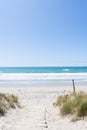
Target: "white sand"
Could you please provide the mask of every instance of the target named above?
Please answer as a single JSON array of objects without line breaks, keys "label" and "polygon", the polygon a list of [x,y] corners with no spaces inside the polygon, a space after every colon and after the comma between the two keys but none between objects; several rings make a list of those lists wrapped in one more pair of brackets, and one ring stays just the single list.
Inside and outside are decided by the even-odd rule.
[{"label": "white sand", "polygon": [[[72,91],[72,87],[68,87],[70,86],[66,87],[24,87],[7,87],[9,88],[4,87],[0,87],[0,92],[15,94],[19,97],[22,107],[22,109],[17,108],[16,110],[9,110],[5,117],[0,117],[0,130],[87,130],[87,120],[82,120],[72,123],[68,117],[63,118],[58,115],[58,108],[54,108],[53,105],[53,103],[59,95],[66,93],[70,91]],[[83,87],[79,86],[81,87],[77,87],[78,89],[76,90],[83,90],[87,91],[87,87],[85,86]]]}]

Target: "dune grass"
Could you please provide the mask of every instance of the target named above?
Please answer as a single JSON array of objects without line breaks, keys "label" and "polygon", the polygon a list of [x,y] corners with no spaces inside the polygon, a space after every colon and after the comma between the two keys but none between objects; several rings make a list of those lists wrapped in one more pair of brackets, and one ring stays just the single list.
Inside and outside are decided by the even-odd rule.
[{"label": "dune grass", "polygon": [[18,97],[17,96],[8,94],[0,93],[0,115],[4,116],[7,111],[8,110],[12,108],[16,109],[14,108],[19,107],[20,107],[19,100],[18,102]]},{"label": "dune grass", "polygon": [[67,115],[71,115],[71,120],[74,121],[84,118],[86,115],[87,117],[87,93],[83,92],[79,92],[77,93],[73,93],[62,96],[59,96],[57,100],[54,104],[55,107],[59,106],[60,110],[60,114],[63,116]]}]

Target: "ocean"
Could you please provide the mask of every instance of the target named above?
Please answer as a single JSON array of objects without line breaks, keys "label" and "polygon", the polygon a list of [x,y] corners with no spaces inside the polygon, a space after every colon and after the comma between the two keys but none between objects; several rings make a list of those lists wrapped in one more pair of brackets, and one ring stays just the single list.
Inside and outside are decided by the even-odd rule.
[{"label": "ocean", "polygon": [[28,83],[32,84],[39,83],[48,83],[53,84],[51,83],[55,84],[53,83],[60,84],[68,84],[72,82],[72,79],[74,79],[76,83],[80,83],[80,84],[82,83],[87,84],[87,67],[0,67],[0,83]]}]

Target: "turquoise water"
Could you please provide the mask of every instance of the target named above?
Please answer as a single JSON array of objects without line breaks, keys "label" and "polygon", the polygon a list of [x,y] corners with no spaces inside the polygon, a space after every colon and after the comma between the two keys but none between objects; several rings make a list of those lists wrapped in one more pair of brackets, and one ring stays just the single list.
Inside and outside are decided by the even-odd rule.
[{"label": "turquoise water", "polygon": [[87,73],[87,67],[0,67],[0,73]]},{"label": "turquoise water", "polygon": [[55,85],[53,84],[61,84],[65,85],[66,84],[70,84],[72,83],[72,79],[74,79],[76,83],[83,84],[87,84],[87,67],[0,67],[0,84],[3,83],[30,83],[30,84],[32,83],[36,84],[37,83],[44,83],[48,84],[47,83]]}]

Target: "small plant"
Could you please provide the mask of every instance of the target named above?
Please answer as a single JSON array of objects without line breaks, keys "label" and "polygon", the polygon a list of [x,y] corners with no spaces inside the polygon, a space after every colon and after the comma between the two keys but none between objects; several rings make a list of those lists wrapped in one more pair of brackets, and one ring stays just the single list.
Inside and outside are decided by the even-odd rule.
[{"label": "small plant", "polygon": [[55,107],[60,106],[65,102],[68,100],[68,95],[63,95],[65,96],[59,96],[57,100],[54,104]]},{"label": "small plant", "polygon": [[0,115],[4,116],[4,115],[6,112],[6,108],[4,103],[2,102],[0,102]]},{"label": "small plant", "polygon": [[68,102],[64,103],[64,104],[61,108],[61,112],[60,110],[62,117],[64,115],[71,114],[73,110],[72,109],[72,103],[71,102]]},{"label": "small plant", "polygon": [[87,100],[84,101],[83,100],[78,109],[78,111],[77,115],[81,117],[87,116]]},{"label": "small plant", "polygon": [[11,95],[12,100],[14,103],[18,103],[18,97],[14,95]]}]

